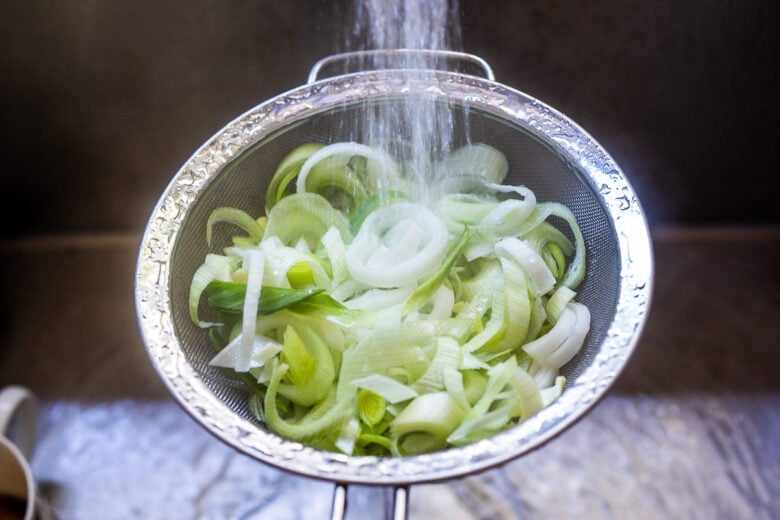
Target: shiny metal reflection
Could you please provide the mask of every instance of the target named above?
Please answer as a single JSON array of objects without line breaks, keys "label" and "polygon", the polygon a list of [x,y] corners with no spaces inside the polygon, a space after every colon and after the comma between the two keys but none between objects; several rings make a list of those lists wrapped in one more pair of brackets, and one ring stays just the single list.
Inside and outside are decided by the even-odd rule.
[{"label": "shiny metal reflection", "polygon": [[[174,176],[152,212],[141,243],[136,274],[136,303],[139,325],[149,355],[160,376],[182,407],[218,438],[255,459],[295,473],[336,482],[399,486],[403,505],[409,484],[452,479],[499,465],[539,447],[579,419],[603,397],[631,355],[645,323],[652,292],[653,262],[649,233],[641,205],[619,166],[592,137],[561,113],[539,101],[500,83],[469,75],[437,71],[405,77],[402,71],[371,71],[330,78],[302,86],[260,104],[228,124],[198,150]],[[529,185],[541,200],[557,200],[570,204],[585,230],[589,257],[587,278],[582,292],[597,323],[582,353],[566,367],[569,387],[555,403],[516,427],[473,445],[425,455],[401,458],[354,457],[316,450],[279,437],[254,422],[242,401],[243,389],[232,379],[207,367],[209,349],[200,330],[189,323],[185,292],[192,274],[205,255],[204,221],[215,204],[258,209],[274,166],[291,145],[315,138],[328,140],[346,137],[347,117],[365,103],[396,103],[400,98],[422,92],[436,92],[437,100],[469,115],[474,140],[484,141],[529,163],[525,171],[508,180]]]}]

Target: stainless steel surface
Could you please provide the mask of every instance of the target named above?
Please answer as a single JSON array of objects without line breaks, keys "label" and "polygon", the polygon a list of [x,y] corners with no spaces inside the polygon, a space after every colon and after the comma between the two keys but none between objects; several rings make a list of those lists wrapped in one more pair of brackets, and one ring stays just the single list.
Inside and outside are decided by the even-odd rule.
[{"label": "stainless steel surface", "polygon": [[[439,484],[414,485],[409,492],[409,517],[413,520],[530,520],[555,518],[624,519],[660,518],[774,520],[780,516],[780,383],[777,379],[780,295],[780,229],[704,228],[653,231],[657,270],[653,307],[640,343],[613,389],[593,411],[546,447],[487,472]],[[0,282],[4,297],[0,384],[22,383],[41,397],[37,443],[31,466],[42,492],[62,520],[205,519],[290,519],[329,518],[333,485],[277,470],[227,446],[182,411],[152,368],[139,337],[131,294],[139,236],[75,236],[0,242],[0,260],[5,270]]]},{"label": "stainless steel surface", "polygon": [[395,493],[393,505],[393,520],[405,520],[408,516],[408,488],[406,487],[400,486],[395,489]]},{"label": "stainless steel surface", "polygon": [[[628,359],[645,322],[652,284],[652,258],[648,232],[640,205],[618,166],[588,134],[556,110],[511,88],[472,76],[441,72],[407,75],[392,70],[340,76],[292,90],[257,106],[228,125],[198,151],[174,177],[153,212],[141,244],[136,280],[136,301],[141,330],[150,355],[161,377],[183,407],[210,431],[235,448],[259,460],[303,475],[349,483],[398,484],[429,482],[465,475],[507,462],[548,441],[578,419],[602,397]],[[472,139],[489,142],[506,153],[512,168],[507,183],[526,184],[542,200],[553,200],[569,205],[581,223],[589,254],[588,273],[578,298],[589,306],[593,318],[591,332],[582,353],[565,368],[569,387],[555,403],[514,428],[473,445],[421,456],[398,458],[354,457],[321,451],[279,438],[251,420],[246,407],[246,393],[236,382],[206,364],[212,352],[200,330],[191,323],[186,309],[189,280],[206,252],[202,226],[211,210],[218,205],[235,205],[256,213],[273,168],[293,144],[327,136],[329,140],[348,139],[355,112],[364,103],[392,103],[419,92],[435,93],[437,102],[446,103],[456,112],[468,112]]]},{"label": "stainless steel surface", "polygon": [[336,484],[333,495],[330,520],[359,520],[365,518],[368,511],[372,520],[406,520],[408,512],[408,489],[402,486],[394,488],[375,486]]},{"label": "stainless steel surface", "polygon": [[481,57],[468,53],[446,50],[416,49],[377,49],[371,50],[346,52],[327,56],[317,61],[312,68],[307,79],[307,83],[313,83],[319,80],[323,69],[338,64],[343,64],[352,60],[359,60],[363,64],[368,63],[367,59],[388,58],[402,64],[404,58],[418,56],[436,61],[445,59],[469,63],[479,68],[486,79],[494,82],[495,76],[490,65]]},{"label": "stainless steel surface", "polygon": [[343,519],[346,513],[346,509],[347,503],[346,504],[347,487],[341,484],[337,484],[333,496],[333,501],[331,511],[331,520],[339,520]]}]

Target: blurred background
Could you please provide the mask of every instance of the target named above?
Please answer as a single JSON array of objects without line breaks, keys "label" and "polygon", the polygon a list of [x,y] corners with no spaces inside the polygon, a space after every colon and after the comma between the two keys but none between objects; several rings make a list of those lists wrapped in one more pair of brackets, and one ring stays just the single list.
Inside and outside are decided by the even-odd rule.
[{"label": "blurred background", "polygon": [[[351,1],[207,1],[125,2],[1,1],[2,31],[0,35],[2,146],[0,150],[3,236],[21,236],[87,232],[140,232],[156,198],[172,175],[196,148],[233,118],[266,99],[302,84],[316,59],[345,49],[356,19]],[[776,224],[780,218],[771,182],[775,177],[771,161],[776,143],[778,10],[772,1],[609,1],[603,2],[507,1],[460,1],[463,49],[487,59],[499,81],[547,102],[577,121],[611,152],[636,187],[653,225]]]},{"label": "blurred background", "polygon": [[[653,230],[657,275],[654,305],[643,340],[612,394],[583,422],[541,451],[494,472],[412,492],[412,512],[423,517],[472,518],[620,517],[771,518],[780,514],[780,386],[777,382],[780,303],[780,215],[776,183],[778,3],[766,0],[459,1],[463,49],[490,62],[499,81],[546,102],[578,122],[612,154],[638,192]],[[322,56],[354,48],[355,9],[351,1],[287,0],[283,2],[221,0],[118,1],[0,0],[0,381],[28,385],[41,397],[39,440],[33,470],[63,518],[260,517],[296,518],[295,497],[307,497],[315,511],[327,516],[329,486],[267,468],[236,453],[204,433],[175,406],[147,360],[136,328],[133,301],[133,270],[140,236],[158,196],[181,164],[221,127],[254,105],[304,83],[311,66]]]}]

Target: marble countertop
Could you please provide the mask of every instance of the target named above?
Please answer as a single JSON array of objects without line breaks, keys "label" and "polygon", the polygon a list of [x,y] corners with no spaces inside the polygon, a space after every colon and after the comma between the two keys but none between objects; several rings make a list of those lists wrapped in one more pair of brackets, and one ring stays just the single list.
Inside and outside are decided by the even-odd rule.
[{"label": "marble countertop", "polygon": [[[564,434],[533,453],[485,473],[443,483],[413,486],[410,493],[411,519],[613,518],[768,519],[780,517],[780,291],[780,229],[655,229],[656,281],[654,303],[643,338],[615,387],[595,409]],[[0,385],[23,384],[40,396],[38,438],[31,465],[43,493],[61,519],[252,518],[329,518],[333,485],[276,470],[236,452],[206,432],[175,404],[148,361],[137,330],[133,300],[133,273],[139,236],[101,235],[28,239],[0,242],[0,325]],[[376,500],[354,505],[349,518],[377,518],[380,512]]]}]

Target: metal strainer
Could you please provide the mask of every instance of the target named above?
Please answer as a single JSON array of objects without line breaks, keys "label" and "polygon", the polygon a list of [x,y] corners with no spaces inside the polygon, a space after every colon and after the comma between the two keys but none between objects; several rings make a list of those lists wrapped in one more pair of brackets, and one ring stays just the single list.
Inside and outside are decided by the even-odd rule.
[{"label": "metal strainer", "polygon": [[[333,517],[344,513],[346,484],[388,485],[396,488],[396,516],[405,516],[407,485],[463,476],[499,465],[535,449],[575,422],[603,396],[629,358],[644,325],[651,294],[653,267],[650,239],[642,208],[619,167],[600,145],[567,117],[537,100],[492,80],[492,72],[484,66],[486,78],[448,71],[418,71],[411,76],[402,70],[364,71],[317,80],[318,64],[307,84],[262,103],[228,124],[204,145],[178,171],[155,206],[142,240],[136,275],[136,303],[141,331],[150,357],[166,385],[185,410],[218,438],[251,457],[285,470],[338,483]],[[207,364],[214,353],[202,330],[189,321],[188,292],[193,274],[206,256],[205,225],[210,212],[218,206],[235,206],[257,216],[264,206],[265,190],[278,163],[294,146],[311,141],[327,143],[355,139],[355,117],[367,106],[390,106],[422,92],[454,111],[453,125],[467,125],[472,141],[488,143],[506,154],[511,169],[507,183],[531,187],[540,201],[558,201],[570,207],[581,225],[587,249],[587,274],[576,298],[589,307],[592,317],[591,330],[581,353],[562,369],[568,383],[562,397],[530,419],[506,431],[472,445],[424,455],[399,458],[357,457],[317,450],[275,435],[253,420],[246,403],[247,393],[240,381]]]}]

